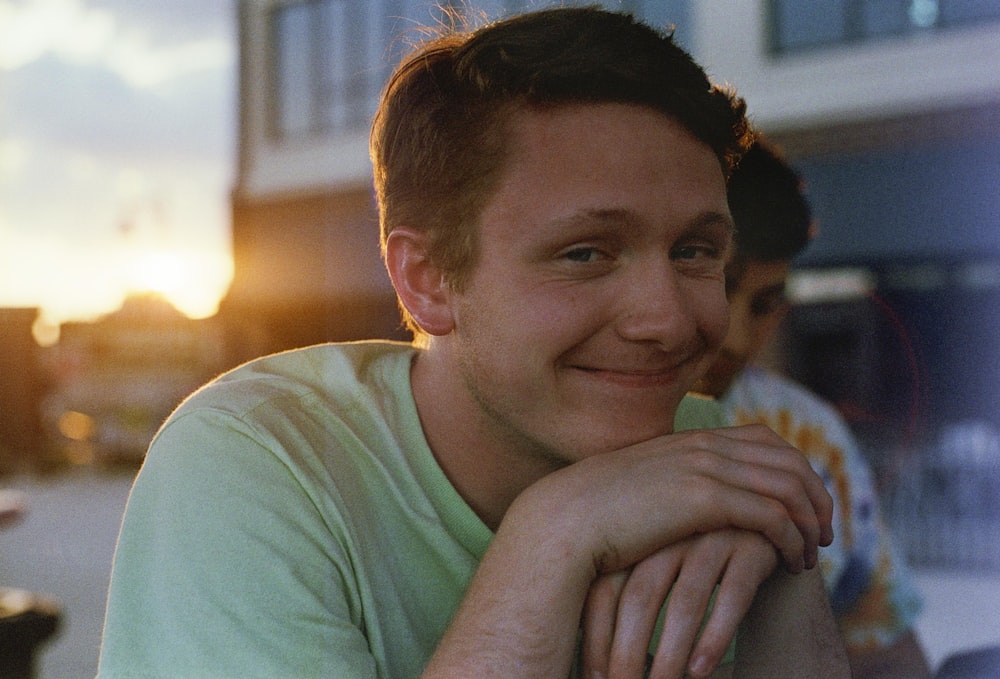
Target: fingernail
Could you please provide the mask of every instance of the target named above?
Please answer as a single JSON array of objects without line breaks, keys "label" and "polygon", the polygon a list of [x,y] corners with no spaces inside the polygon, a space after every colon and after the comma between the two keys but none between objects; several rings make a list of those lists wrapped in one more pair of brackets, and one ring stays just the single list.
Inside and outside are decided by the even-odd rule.
[{"label": "fingernail", "polygon": [[689,666],[689,673],[696,677],[703,677],[708,676],[711,670],[711,664],[709,660],[706,656],[701,655],[695,657]]}]

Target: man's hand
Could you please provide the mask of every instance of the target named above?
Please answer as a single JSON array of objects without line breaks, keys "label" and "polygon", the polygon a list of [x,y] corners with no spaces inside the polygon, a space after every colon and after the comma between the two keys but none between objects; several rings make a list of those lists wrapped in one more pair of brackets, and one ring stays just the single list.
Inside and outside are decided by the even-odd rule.
[{"label": "man's hand", "polygon": [[[668,679],[682,676],[685,670],[693,677],[707,677],[719,663],[733,640],[737,629],[750,607],[758,587],[771,575],[778,563],[775,548],[759,534],[729,529],[693,537],[660,550],[630,569],[598,577],[590,590],[584,611],[582,660],[584,677],[643,677],[647,653],[658,616],[669,593],[662,632],[649,677]],[[698,635],[714,591],[716,596],[703,631]]]},{"label": "man's hand", "polygon": [[526,505],[549,525],[565,526],[584,549],[590,549],[597,575],[626,569],[659,549],[693,536],[724,528],[737,528],[763,535],[777,548],[790,572],[796,573],[816,565],[818,546],[832,543],[833,500],[803,455],[765,426],[750,425],[742,427],[686,432],[650,440],[619,451],[593,456],[545,477],[526,490],[513,505],[504,524],[516,524]]},{"label": "man's hand", "polygon": [[[545,476],[522,492],[509,508],[424,676],[535,677],[548,679],[568,675],[576,645],[576,635],[589,591],[597,578],[632,568],[672,545],[715,531],[734,529],[764,537],[793,573],[815,565],[818,546],[832,542],[832,499],[803,456],[765,426],[754,425],[737,428],[689,432],[662,437],[586,459]],[[685,664],[710,588],[721,577],[726,588],[717,616],[695,647],[694,662],[704,656],[709,664],[718,661],[751,594],[767,559],[762,556],[763,542],[724,549],[712,539],[690,545],[714,572],[679,588],[683,593],[666,621],[673,631],[687,630],[658,654],[657,665]],[[651,560],[649,568],[669,570],[672,557],[667,552]],[[735,561],[723,568],[725,549]],[[691,577],[681,566],[677,577]],[[697,561],[687,568],[694,574]]]}]

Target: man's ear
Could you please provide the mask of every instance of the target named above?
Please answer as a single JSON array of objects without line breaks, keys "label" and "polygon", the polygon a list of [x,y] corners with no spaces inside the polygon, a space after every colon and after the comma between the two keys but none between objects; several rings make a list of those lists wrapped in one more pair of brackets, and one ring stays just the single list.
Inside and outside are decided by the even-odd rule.
[{"label": "man's ear", "polygon": [[415,322],[428,334],[439,336],[448,334],[454,327],[451,305],[451,290],[443,274],[430,259],[428,252],[429,237],[426,233],[407,227],[397,227],[388,235],[385,246],[385,259],[388,272],[399,299]]}]

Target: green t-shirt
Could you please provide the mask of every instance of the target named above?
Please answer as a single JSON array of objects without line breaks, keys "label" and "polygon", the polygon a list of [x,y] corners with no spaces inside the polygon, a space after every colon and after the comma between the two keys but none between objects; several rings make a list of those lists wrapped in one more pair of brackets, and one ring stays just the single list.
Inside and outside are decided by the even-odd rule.
[{"label": "green t-shirt", "polygon": [[[177,409],[155,438],[129,499],[115,559],[98,677],[102,679],[213,677],[379,677],[395,679],[418,676],[442,635],[493,535],[449,483],[426,444],[411,392],[409,374],[414,349],[404,343],[364,342],[311,347],[267,357],[240,367],[202,388]],[[677,429],[720,426],[722,419],[713,403],[686,399],[678,413]]]}]

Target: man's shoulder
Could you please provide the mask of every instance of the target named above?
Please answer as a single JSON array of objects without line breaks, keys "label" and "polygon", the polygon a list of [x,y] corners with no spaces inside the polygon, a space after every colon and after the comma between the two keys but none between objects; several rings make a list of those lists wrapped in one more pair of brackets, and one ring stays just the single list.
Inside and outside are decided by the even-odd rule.
[{"label": "man's shoulder", "polygon": [[741,420],[762,421],[774,427],[777,421],[788,427],[818,427],[826,432],[826,436],[838,440],[851,439],[850,430],[843,416],[834,404],[820,396],[805,386],[779,373],[755,367],[744,370],[724,396],[722,402],[728,414]]},{"label": "man's shoulder", "polygon": [[748,367],[737,378],[726,396],[727,401],[730,397],[737,402],[770,403],[794,406],[798,410],[804,410],[820,412],[836,412],[835,406],[804,385],[780,373],[757,367]]},{"label": "man's shoulder", "polygon": [[200,409],[226,411],[240,416],[258,409],[263,403],[287,400],[334,400],[355,399],[364,394],[389,392],[399,393],[408,389],[409,367],[414,350],[409,344],[384,341],[366,341],[343,343],[329,343],[294,349],[254,359],[220,375],[192,394],[178,409],[177,415]]}]

